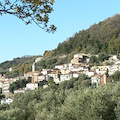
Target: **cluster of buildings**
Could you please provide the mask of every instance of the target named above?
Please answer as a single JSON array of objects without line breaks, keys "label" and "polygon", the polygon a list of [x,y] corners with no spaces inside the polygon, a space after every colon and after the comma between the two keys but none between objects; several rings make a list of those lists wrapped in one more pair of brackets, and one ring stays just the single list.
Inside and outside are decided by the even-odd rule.
[{"label": "cluster of buildings", "polygon": [[[110,77],[109,76],[113,74],[114,74],[115,71],[120,71],[120,62],[115,55],[110,58],[110,62],[111,60],[113,63],[112,65],[104,66],[94,66],[90,67],[89,64],[89,60],[90,56],[85,54],[75,54],[73,58],[70,63],[67,64],[57,65],[53,68],[55,69],[43,69],[40,71],[36,71],[35,68],[36,62],[40,61],[43,58],[37,58],[33,64],[32,67],[32,71],[25,73],[24,76],[16,78],[11,78],[9,79],[4,76],[0,76],[0,88],[2,88],[2,91],[4,95],[9,94],[9,87],[11,83],[20,79],[24,79],[23,78],[29,81],[29,82],[24,89],[19,89],[14,91],[14,93],[25,92],[25,90],[34,90],[38,88],[41,82],[45,81],[49,81],[51,79],[57,84],[63,81],[65,81],[69,80],[74,77],[76,78],[77,77],[81,74],[85,74],[91,78],[91,83],[96,85],[97,86],[101,84],[105,84],[112,81]],[[42,86],[45,87],[47,86]]]}]

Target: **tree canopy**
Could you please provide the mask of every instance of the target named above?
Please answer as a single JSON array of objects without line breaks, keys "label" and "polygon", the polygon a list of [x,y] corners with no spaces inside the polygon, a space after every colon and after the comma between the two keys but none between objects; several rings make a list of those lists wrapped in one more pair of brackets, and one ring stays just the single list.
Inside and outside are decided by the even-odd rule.
[{"label": "tree canopy", "polygon": [[14,82],[10,84],[10,85],[9,89],[11,93],[14,93],[14,90],[16,90],[20,88],[24,88],[28,82],[27,83],[26,79],[21,79],[19,80]]},{"label": "tree canopy", "polygon": [[97,88],[93,88],[89,83],[90,80],[86,75],[82,74],[77,78],[72,78],[71,80],[62,82],[58,84],[57,85],[53,84],[49,86],[45,89],[40,88],[37,90],[32,91],[28,91],[25,93],[19,93],[14,95],[14,98],[13,103],[9,104],[10,105],[2,104],[0,106],[0,119],[3,120],[119,120],[120,118],[120,86],[120,82],[115,82],[102,85],[101,85]]},{"label": "tree canopy", "polygon": [[53,25],[48,26],[49,19],[49,15],[53,10],[52,5],[53,7],[54,0],[12,0],[14,1],[6,0],[2,0],[4,1],[0,1],[0,15],[6,14],[10,14],[15,16],[19,18],[25,22],[27,24],[31,24],[29,23],[33,22],[39,26],[41,28],[48,32],[52,32],[53,33],[56,29],[57,28]]}]

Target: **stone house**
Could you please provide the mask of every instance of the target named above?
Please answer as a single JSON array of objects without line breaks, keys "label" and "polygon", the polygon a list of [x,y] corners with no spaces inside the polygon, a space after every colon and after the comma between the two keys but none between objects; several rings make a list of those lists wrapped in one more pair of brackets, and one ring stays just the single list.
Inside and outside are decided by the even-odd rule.
[{"label": "stone house", "polygon": [[69,65],[67,64],[62,64],[61,65],[57,65],[56,64],[55,69],[68,69]]},{"label": "stone house", "polygon": [[52,70],[54,71],[48,74],[49,78],[52,77],[55,83],[59,83],[60,81],[60,74],[61,74],[59,70]]},{"label": "stone house", "polygon": [[38,82],[38,76],[40,75],[40,71],[29,71],[31,72],[26,72],[28,73],[24,74],[25,79],[28,80],[28,81],[33,83]]},{"label": "stone house", "polygon": [[60,82],[64,81],[69,80],[73,77],[73,74],[71,73],[67,73],[69,74],[61,74],[60,77]]},{"label": "stone house", "polygon": [[25,93],[25,89],[16,89],[18,90],[14,90],[14,94],[19,93]]},{"label": "stone house", "polygon": [[33,90],[38,89],[38,83],[27,83],[26,86],[25,90]]},{"label": "stone house", "polygon": [[120,63],[116,63],[118,64],[115,64],[110,67],[109,74],[110,75],[114,74],[116,71],[120,71]]},{"label": "stone house", "polygon": [[73,59],[71,61],[72,64],[76,64],[85,62],[88,63],[89,61],[89,57],[86,55],[82,53],[78,54],[75,54]]}]

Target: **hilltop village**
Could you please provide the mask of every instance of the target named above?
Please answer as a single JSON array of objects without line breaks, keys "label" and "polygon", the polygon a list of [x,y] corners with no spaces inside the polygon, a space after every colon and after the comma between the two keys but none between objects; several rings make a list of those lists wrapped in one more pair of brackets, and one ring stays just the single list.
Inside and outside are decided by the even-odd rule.
[{"label": "hilltop village", "polygon": [[[19,81],[20,79],[24,79],[27,81],[28,81],[25,87],[24,88],[20,88],[16,90],[13,91],[14,94],[19,93],[24,93],[29,90],[33,90],[37,89],[42,86],[44,88],[48,87],[50,84],[50,82],[53,82],[55,84],[59,84],[60,82],[69,80],[74,77],[77,78],[80,74],[84,74],[91,78],[91,84],[97,87],[102,84],[105,84],[109,82],[112,82],[112,80],[110,76],[114,74],[116,70],[117,71],[120,71],[120,61],[117,57],[117,55],[114,55],[110,57],[108,61],[109,61],[113,64],[109,65],[95,66],[91,66],[88,64],[90,60],[90,55],[82,53],[78,53],[80,54],[75,54],[71,60],[71,62],[67,64],[56,65],[54,68],[55,69],[43,69],[40,71],[36,71],[36,63],[40,61],[43,57],[40,57],[36,58],[32,66],[32,71],[30,71],[24,74],[24,76],[17,77],[13,78],[8,78],[4,75],[0,75],[0,87],[2,90],[2,95],[3,93],[6,97],[7,95],[7,99],[5,99],[1,100],[1,104],[2,103],[8,102],[6,103],[12,102],[12,99],[8,97],[11,94],[9,90],[10,84],[11,84],[16,81]],[[9,72],[11,72],[13,68],[9,68]]]}]

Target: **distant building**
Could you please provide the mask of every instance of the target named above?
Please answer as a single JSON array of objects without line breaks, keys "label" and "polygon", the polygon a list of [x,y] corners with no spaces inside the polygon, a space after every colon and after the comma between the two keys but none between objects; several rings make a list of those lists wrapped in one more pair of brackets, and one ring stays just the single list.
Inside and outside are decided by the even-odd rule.
[{"label": "distant building", "polygon": [[91,82],[92,84],[96,84],[96,88],[98,85],[105,84],[111,82],[111,77],[107,76],[106,74],[100,75],[99,74],[95,74],[95,75],[91,77]]},{"label": "distant building", "polygon": [[54,70],[48,69],[42,69],[41,73],[44,75],[46,75],[52,72]]},{"label": "distant building", "polygon": [[9,98],[4,98],[2,99],[1,100],[1,104],[9,104],[13,102],[13,99]]},{"label": "distant building", "polygon": [[38,83],[30,83],[26,84],[26,90],[33,90],[38,89]]},{"label": "distant building", "polygon": [[11,67],[9,68],[9,72],[13,71],[13,69],[15,68]]},{"label": "distant building", "polygon": [[48,85],[43,85],[43,87],[44,89],[48,87]]},{"label": "distant building", "polygon": [[51,76],[52,77],[55,83],[59,83],[60,81],[60,71],[58,70],[53,70],[52,72],[48,74],[50,80]]},{"label": "distant building", "polygon": [[74,72],[77,71],[75,72],[82,70],[84,70],[85,71],[89,69],[89,66],[87,65],[85,65],[81,63],[77,64],[69,64],[69,70]]},{"label": "distant building", "polygon": [[94,70],[87,70],[89,71],[84,71],[84,75],[85,74],[89,77],[90,77],[94,76],[95,72]]},{"label": "distant building", "polygon": [[23,89],[16,89],[18,90],[14,90],[14,94],[19,93],[25,93],[25,90]]},{"label": "distant building", "polygon": [[2,89],[2,94],[9,94],[9,91],[10,81],[5,81],[7,82],[3,82]]},{"label": "distant building", "polygon": [[61,69],[60,72],[62,74],[67,74],[71,72],[69,69]]},{"label": "distant building", "polygon": [[42,81],[46,80],[46,75],[42,75],[42,74],[38,76],[38,81]]},{"label": "distant building", "polygon": [[64,81],[69,80],[72,78],[73,78],[73,77],[72,73],[68,73],[70,74],[61,74],[60,77],[60,82]]},{"label": "distant building", "polygon": [[73,59],[71,61],[72,64],[77,64],[81,63],[86,62],[88,63],[89,61],[89,57],[85,54],[81,53],[79,54],[75,54]]},{"label": "distant building", "polygon": [[94,70],[96,74],[102,75],[105,74],[105,73],[110,71],[110,66],[95,66],[91,67],[91,70]]},{"label": "distant building", "polygon": [[110,75],[114,74],[116,71],[120,71],[120,63],[117,63],[115,64],[110,67],[109,74]]},{"label": "distant building", "polygon": [[72,75],[75,79],[76,78],[82,73],[77,72],[73,72]]},{"label": "distant building", "polygon": [[24,75],[25,79],[28,80],[28,81],[33,83],[38,82],[38,76],[40,75],[40,71],[32,71],[34,72],[31,71],[29,72],[28,72],[25,74]]},{"label": "distant building", "polygon": [[91,82],[92,84],[96,84],[97,87],[100,83],[101,77],[99,74],[95,74],[95,75],[91,77]]},{"label": "distant building", "polygon": [[5,76],[0,76],[0,81],[5,81]]},{"label": "distant building", "polygon": [[0,80],[0,88],[2,88],[3,84],[2,80],[1,82]]},{"label": "distant building", "polygon": [[44,58],[42,56],[35,59],[35,61],[36,63],[40,61],[42,60],[40,59]]},{"label": "distant building", "polygon": [[68,69],[69,65],[67,64],[62,64],[61,65],[57,65],[56,64],[55,69]]},{"label": "distant building", "polygon": [[117,55],[113,55],[112,58],[114,60],[118,60]]}]

